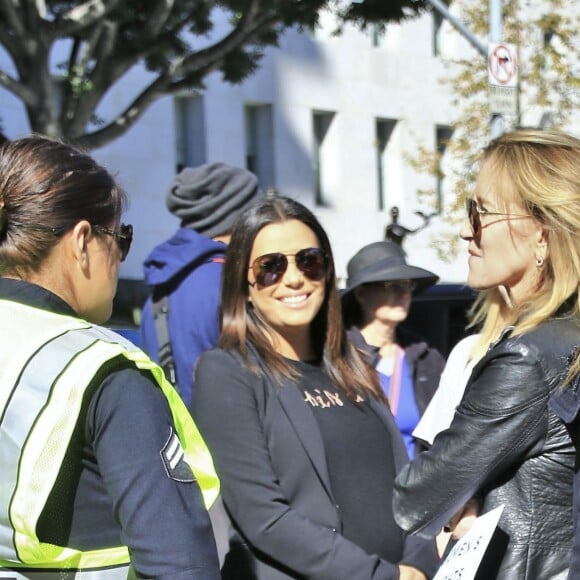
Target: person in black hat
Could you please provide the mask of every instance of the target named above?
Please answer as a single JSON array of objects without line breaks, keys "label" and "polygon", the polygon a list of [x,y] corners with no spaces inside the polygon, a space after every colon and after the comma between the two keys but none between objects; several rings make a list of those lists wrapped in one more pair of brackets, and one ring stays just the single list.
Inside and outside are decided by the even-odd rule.
[{"label": "person in black hat", "polygon": [[194,386],[194,365],[200,355],[217,344],[219,336],[219,310],[221,277],[225,252],[234,225],[242,212],[263,195],[256,176],[248,170],[221,163],[212,163],[194,167],[185,167],[175,178],[166,195],[166,206],[181,222],[181,226],[172,237],[154,248],[144,262],[145,281],[151,287],[152,295],[144,306],[141,325],[141,335],[144,350],[155,360],[161,363],[168,377],[177,387],[185,403],[189,404]]},{"label": "person in black hat", "polygon": [[378,374],[411,458],[421,448],[421,444],[413,438],[412,433],[438,385],[445,361],[437,349],[430,347],[423,339],[400,328],[399,324],[407,318],[411,302],[412,295],[424,291],[440,279],[432,272],[407,264],[403,248],[391,241],[380,241],[365,246],[352,257],[347,266],[347,287],[342,296],[343,315],[350,339],[367,353]]}]

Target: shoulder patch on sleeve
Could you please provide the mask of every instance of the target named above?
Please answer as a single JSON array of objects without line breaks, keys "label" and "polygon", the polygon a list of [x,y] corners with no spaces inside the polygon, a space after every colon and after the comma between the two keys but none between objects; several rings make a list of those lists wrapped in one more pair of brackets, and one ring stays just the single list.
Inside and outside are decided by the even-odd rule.
[{"label": "shoulder patch on sleeve", "polygon": [[190,466],[185,459],[185,454],[179,439],[172,427],[168,440],[160,452],[161,457],[168,477],[176,481],[184,483],[192,483],[196,481],[195,477]]}]

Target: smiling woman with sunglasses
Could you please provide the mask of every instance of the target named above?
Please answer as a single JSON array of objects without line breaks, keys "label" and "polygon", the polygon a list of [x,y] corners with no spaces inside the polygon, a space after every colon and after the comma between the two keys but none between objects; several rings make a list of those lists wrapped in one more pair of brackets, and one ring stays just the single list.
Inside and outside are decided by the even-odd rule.
[{"label": "smiling woman with sunglasses", "polygon": [[302,579],[335,580],[424,579],[430,576],[436,564],[435,542],[405,538],[394,522],[391,507],[391,492],[395,474],[407,461],[404,445],[372,368],[347,340],[342,325],[333,259],[328,237],[312,213],[298,202],[282,197],[261,201],[245,213],[235,227],[226,256],[222,294],[222,331],[219,348],[203,354],[197,366],[192,412],[212,452],[222,484],[222,495],[235,529],[222,575],[224,579],[247,580]]},{"label": "smiling woman with sunglasses", "polygon": [[[132,239],[132,226],[119,224],[127,198],[108,172],[86,154],[55,140],[34,136],[6,143],[0,152],[0,578],[27,579],[94,578],[98,580],[136,578],[219,580],[219,564],[209,519],[203,501],[210,505],[220,491],[209,453],[183,403],[158,367],[143,352],[117,334],[98,325],[109,319],[121,261],[127,257]],[[204,497],[195,481],[204,481]]]},{"label": "smiling woman with sunglasses", "polygon": [[[485,149],[472,200],[467,203],[468,214],[460,234],[467,245],[469,270],[467,284],[481,291],[473,312],[473,322],[481,328],[472,353],[475,365],[449,428],[437,435],[430,450],[418,456],[397,478],[395,493],[395,516],[403,529],[424,536],[435,535],[444,525],[453,530],[463,515],[473,515],[473,507],[463,510],[466,500],[476,497],[483,513],[504,505],[492,549],[484,557],[488,567],[478,573],[478,577],[501,580],[566,578],[573,541],[573,517],[577,517],[580,500],[573,510],[573,479],[578,469],[578,459],[575,466],[573,438],[577,442],[580,381],[580,139],[555,131],[521,130],[498,137]],[[580,548],[571,565],[569,579],[580,578]]]}]

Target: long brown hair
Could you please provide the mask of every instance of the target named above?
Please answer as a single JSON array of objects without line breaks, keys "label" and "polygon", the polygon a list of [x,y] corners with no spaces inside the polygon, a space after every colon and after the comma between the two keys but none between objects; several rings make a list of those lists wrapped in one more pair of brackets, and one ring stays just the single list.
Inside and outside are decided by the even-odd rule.
[{"label": "long brown hair", "polygon": [[378,398],[384,398],[376,373],[355,348],[347,341],[342,322],[333,255],[327,234],[311,211],[298,202],[286,197],[275,197],[262,200],[252,206],[244,213],[235,226],[227,249],[223,277],[221,306],[222,312],[222,325],[220,345],[224,349],[238,352],[249,367],[258,372],[248,359],[248,345],[255,349],[267,368],[278,378],[283,377],[296,378],[296,372],[272,347],[267,337],[270,330],[267,323],[248,305],[248,276],[249,260],[256,236],[266,225],[293,220],[298,220],[314,232],[322,249],[327,253],[329,262],[328,272],[325,281],[325,296],[321,307],[311,324],[310,330],[313,345],[325,371],[337,386],[353,399],[358,395],[371,394]]}]

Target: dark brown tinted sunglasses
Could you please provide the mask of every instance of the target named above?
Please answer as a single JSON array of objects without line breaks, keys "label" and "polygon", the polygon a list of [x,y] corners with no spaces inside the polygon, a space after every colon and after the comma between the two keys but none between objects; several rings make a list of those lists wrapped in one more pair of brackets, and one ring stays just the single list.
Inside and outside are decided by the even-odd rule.
[{"label": "dark brown tinted sunglasses", "polygon": [[293,254],[286,254],[279,252],[271,253],[260,256],[254,260],[249,268],[253,273],[256,282],[249,282],[250,286],[258,285],[264,287],[269,287],[279,282],[284,275],[288,267],[288,257],[294,257],[295,263],[298,270],[311,280],[318,281],[325,277],[328,270],[328,256],[325,251],[319,248],[305,248]]}]

